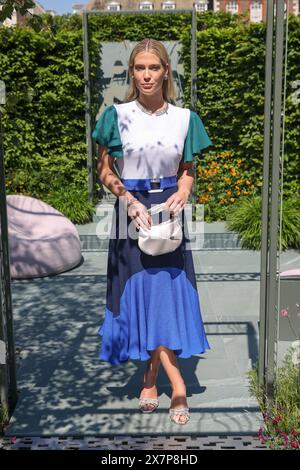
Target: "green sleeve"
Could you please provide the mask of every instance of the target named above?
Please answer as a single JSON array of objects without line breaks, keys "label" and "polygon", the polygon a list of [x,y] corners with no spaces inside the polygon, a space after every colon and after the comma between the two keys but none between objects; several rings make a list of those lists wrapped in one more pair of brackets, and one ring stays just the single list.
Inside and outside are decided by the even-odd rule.
[{"label": "green sleeve", "polygon": [[117,111],[114,105],[110,105],[102,113],[98,120],[94,129],[92,133],[92,137],[98,144],[106,146],[110,155],[114,157],[124,157],[123,152],[122,143],[119,132],[118,123]]},{"label": "green sleeve", "polygon": [[203,149],[213,144],[208,135],[203,124],[201,119],[196,112],[190,110],[190,118],[188,130],[184,145],[183,154],[181,162],[189,162],[193,161],[193,156],[198,153]]}]

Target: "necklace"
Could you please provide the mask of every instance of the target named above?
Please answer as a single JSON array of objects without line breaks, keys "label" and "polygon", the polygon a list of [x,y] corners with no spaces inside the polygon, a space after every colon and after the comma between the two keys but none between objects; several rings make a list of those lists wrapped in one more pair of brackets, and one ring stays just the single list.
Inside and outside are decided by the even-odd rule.
[{"label": "necklace", "polygon": [[152,115],[159,115],[163,114],[167,112],[169,106],[167,101],[165,106],[161,109],[155,112],[153,112],[144,107],[136,98],[135,102],[140,109],[147,114]]}]

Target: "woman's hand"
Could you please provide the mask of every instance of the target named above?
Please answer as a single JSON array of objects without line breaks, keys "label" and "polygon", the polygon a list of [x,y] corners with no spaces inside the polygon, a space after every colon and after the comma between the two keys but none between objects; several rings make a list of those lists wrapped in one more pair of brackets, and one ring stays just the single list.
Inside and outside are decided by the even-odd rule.
[{"label": "woman's hand", "polygon": [[146,206],[144,206],[141,202],[137,200],[132,204],[128,207],[128,215],[133,221],[134,219],[134,225],[139,229],[141,225],[144,229],[149,229],[151,225],[151,217],[147,210]]},{"label": "woman's hand", "polygon": [[166,208],[168,209],[176,215],[180,213],[184,207],[187,201],[189,196],[189,192],[188,191],[178,190],[178,191],[174,193],[169,197],[165,203]]}]

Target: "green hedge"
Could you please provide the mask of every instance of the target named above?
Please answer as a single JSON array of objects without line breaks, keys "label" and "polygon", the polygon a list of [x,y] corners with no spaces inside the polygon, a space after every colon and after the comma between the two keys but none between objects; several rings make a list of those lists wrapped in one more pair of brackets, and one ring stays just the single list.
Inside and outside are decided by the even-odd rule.
[{"label": "green hedge", "polygon": [[[32,195],[49,202],[75,222],[82,223],[90,220],[92,208],[87,202],[87,179],[82,36],[82,21],[80,15],[66,15],[54,18],[44,14],[43,19],[44,27],[40,32],[28,27],[0,28],[0,63],[1,79],[6,82],[8,102],[3,111],[4,142],[7,192]],[[264,76],[265,24],[247,23],[244,16],[209,12],[198,16],[198,100],[196,108],[203,121],[214,144],[214,148],[203,152],[197,159],[198,170],[197,191],[199,202],[205,202],[206,214],[210,220],[225,219],[227,208],[243,195],[260,191],[262,180],[263,126],[264,112]],[[100,97],[98,85],[100,41],[140,40],[147,36],[161,40],[180,40],[182,44],[182,57],[185,73],[184,87],[185,106],[190,107],[190,58],[191,14],[156,13],[132,15],[95,15],[90,17],[90,43],[92,94],[93,98],[92,119],[94,125]],[[300,74],[299,46],[300,38],[299,18],[290,15],[286,115],[284,181],[285,195],[295,190],[299,173],[299,107],[291,101],[292,83]],[[223,162],[226,155],[231,165]],[[231,167],[236,168],[233,179]],[[238,190],[239,185],[243,185],[243,191]]]},{"label": "green hedge", "polygon": [[[197,39],[198,71],[197,75],[198,95],[197,110],[202,118],[216,148],[198,157],[198,180],[197,189],[198,201],[205,204],[205,221],[225,220],[228,208],[242,197],[261,193],[263,178],[264,98],[265,66],[265,43],[266,25],[262,23],[244,23],[242,17],[238,17],[236,23],[227,24],[219,21],[219,15],[214,15],[215,21],[209,16],[199,21]],[[289,15],[289,28],[286,89],[286,105],[283,186],[283,197],[288,198],[297,192],[299,198],[300,152],[300,112],[299,105],[293,102],[292,97],[295,92],[291,84],[300,77],[300,17]],[[184,40],[184,58],[190,54],[189,38],[186,33]],[[190,82],[185,89],[185,95],[189,98]]]},{"label": "green hedge", "polygon": [[[2,28],[0,32],[1,51],[0,56],[1,77],[6,83],[8,100],[3,119],[7,193],[21,193],[40,198],[48,202],[53,199],[53,194],[66,193],[66,187],[79,193],[87,213],[84,217],[68,212],[78,222],[87,220],[88,208],[87,203],[87,184],[85,126],[83,83],[82,36],[81,27],[72,31],[61,29],[54,34],[50,31],[36,32],[29,28]],[[64,209],[61,204],[57,209]]]}]

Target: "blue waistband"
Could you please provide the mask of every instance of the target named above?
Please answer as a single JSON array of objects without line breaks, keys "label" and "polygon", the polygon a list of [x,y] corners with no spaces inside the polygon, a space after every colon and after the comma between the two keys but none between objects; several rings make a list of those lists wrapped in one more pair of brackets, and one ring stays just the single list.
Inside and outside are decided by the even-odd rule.
[{"label": "blue waistband", "polygon": [[[121,180],[125,187],[129,190],[151,190],[151,183],[152,179],[127,179],[121,178]],[[177,184],[177,175],[173,175],[175,176],[165,177],[159,178],[160,182],[160,189],[164,189],[170,187],[176,186]]]}]

